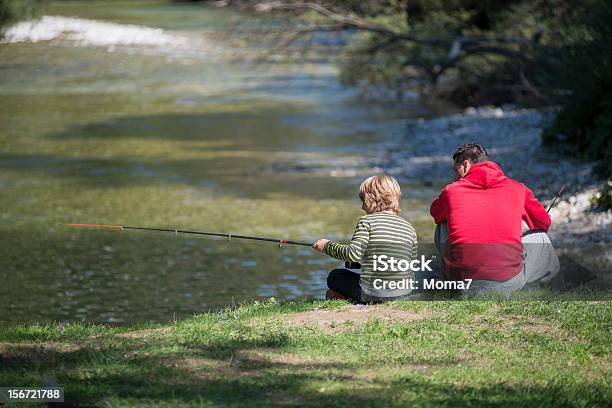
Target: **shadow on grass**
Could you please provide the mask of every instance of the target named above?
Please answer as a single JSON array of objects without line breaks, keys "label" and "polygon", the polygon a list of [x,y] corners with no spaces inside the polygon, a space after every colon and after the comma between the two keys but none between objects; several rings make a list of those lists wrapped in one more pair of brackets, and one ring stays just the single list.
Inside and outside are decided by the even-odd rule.
[{"label": "shadow on grass", "polygon": [[[258,341],[236,341],[205,347],[193,347],[176,354],[154,356],[126,347],[98,347],[92,344],[77,350],[54,350],[34,345],[16,345],[6,348],[1,359],[0,381],[4,384],[31,386],[33,378],[53,378],[61,386],[65,387],[66,406],[80,406],[90,404],[99,404],[105,400],[145,400],[171,404],[198,405],[202,403],[266,406],[279,403],[305,402],[309,405],[328,405],[333,403],[338,396],[307,391],[310,386],[329,380],[330,370],[335,372],[334,379],[340,381],[352,381],[347,365],[328,363],[270,361],[265,358],[248,352],[263,349],[270,351],[282,347],[286,342],[282,340],[274,344],[268,340]],[[356,395],[350,399],[354,402],[363,402],[369,398]]]},{"label": "shadow on grass", "polygon": [[402,377],[392,382],[386,392],[391,395],[406,395],[405,401],[411,405],[420,406],[479,407],[477,406],[498,407],[515,406],[519,407],[536,406],[542,407],[547,406],[553,407],[598,406],[604,407],[609,405],[612,400],[610,389],[602,382],[593,382],[581,381],[571,382],[555,380],[544,383],[536,383],[511,385],[501,383],[477,384],[475,380],[473,385],[461,385],[438,381],[434,379],[410,374]]},{"label": "shadow on grass", "polygon": [[611,400],[610,389],[600,382],[555,382],[524,385],[490,384],[459,385],[420,374],[416,371],[406,373],[395,380],[378,379],[364,381],[355,375],[355,368],[348,364],[285,361],[271,361],[247,354],[243,357],[227,360],[227,352],[234,356],[266,346],[270,350],[269,344],[254,341],[229,343],[220,354],[220,349],[190,351],[179,356],[127,356],[128,351],[120,348],[88,348],[75,351],[34,350],[28,347],[14,347],[2,358],[2,383],[9,384],[18,381],[19,373],[34,370],[47,378],[52,377],[66,390],[66,403],[52,406],[98,406],[109,400],[112,406],[137,403],[195,406],[207,405],[260,406],[280,405],[352,407],[357,406],[490,406],[494,407],[517,406],[607,406]]}]

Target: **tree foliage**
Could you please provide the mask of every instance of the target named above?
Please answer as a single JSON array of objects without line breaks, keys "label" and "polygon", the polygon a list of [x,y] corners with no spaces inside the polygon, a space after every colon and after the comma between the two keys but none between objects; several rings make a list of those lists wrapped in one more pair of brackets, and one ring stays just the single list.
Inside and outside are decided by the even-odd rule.
[{"label": "tree foliage", "polygon": [[307,36],[317,31],[351,31],[355,33],[351,46],[346,49],[341,78],[346,84],[390,88],[399,93],[417,89],[423,94],[446,98],[465,105],[513,101],[527,95],[541,100],[544,96],[532,82],[535,50],[542,45],[544,23],[538,17],[544,1],[496,0],[481,1],[467,0],[392,0],[372,1],[339,0],[303,2],[256,2],[259,10],[282,10],[297,13],[311,24],[292,26],[293,31]]},{"label": "tree foliage", "polygon": [[0,38],[2,35],[2,30],[18,21],[34,17],[38,12],[45,1],[46,0],[0,0]]},{"label": "tree foliage", "polygon": [[549,144],[564,147],[575,155],[599,161],[598,169],[607,179],[598,201],[600,208],[610,208],[612,204],[612,191],[610,187],[612,177],[612,3],[605,0],[591,0],[582,2],[574,8],[568,10],[560,17],[559,40],[555,47],[547,50],[538,58],[543,62],[539,80],[550,89],[563,89],[563,93],[559,95],[561,108],[552,124],[544,133],[544,141]]}]

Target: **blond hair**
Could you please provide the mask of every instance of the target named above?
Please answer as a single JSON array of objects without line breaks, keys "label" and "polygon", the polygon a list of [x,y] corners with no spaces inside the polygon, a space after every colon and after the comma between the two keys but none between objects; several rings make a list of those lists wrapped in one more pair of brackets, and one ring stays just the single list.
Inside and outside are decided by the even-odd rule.
[{"label": "blond hair", "polygon": [[399,205],[401,194],[400,186],[394,177],[386,175],[372,176],[363,181],[359,189],[359,197],[365,205],[366,211],[370,213],[385,211],[391,211],[397,214],[400,210]]}]

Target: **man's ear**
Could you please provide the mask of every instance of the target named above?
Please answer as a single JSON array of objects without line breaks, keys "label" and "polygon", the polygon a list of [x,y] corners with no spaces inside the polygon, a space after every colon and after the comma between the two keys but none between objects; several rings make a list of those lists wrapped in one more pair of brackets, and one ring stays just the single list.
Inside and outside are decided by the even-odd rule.
[{"label": "man's ear", "polygon": [[471,163],[467,160],[464,160],[463,164],[462,162],[462,166],[464,169],[466,175],[467,173],[471,167]]}]

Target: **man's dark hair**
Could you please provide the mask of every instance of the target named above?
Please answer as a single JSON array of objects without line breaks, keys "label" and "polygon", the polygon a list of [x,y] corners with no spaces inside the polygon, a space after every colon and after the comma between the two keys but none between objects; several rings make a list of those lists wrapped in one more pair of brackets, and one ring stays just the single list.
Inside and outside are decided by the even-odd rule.
[{"label": "man's dark hair", "polygon": [[487,150],[482,146],[476,143],[467,143],[459,146],[452,156],[454,163],[462,163],[466,160],[473,164],[490,160]]}]

